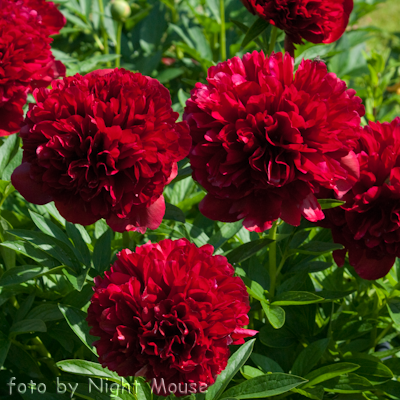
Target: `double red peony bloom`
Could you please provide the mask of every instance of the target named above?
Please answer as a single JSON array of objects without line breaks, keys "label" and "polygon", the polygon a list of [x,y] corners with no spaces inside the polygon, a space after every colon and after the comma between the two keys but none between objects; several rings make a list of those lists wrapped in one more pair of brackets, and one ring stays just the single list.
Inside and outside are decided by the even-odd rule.
[{"label": "double red peony bloom", "polygon": [[33,93],[38,105],[31,105],[21,132],[23,143],[23,163],[12,174],[12,183],[30,203],[44,204],[53,200],[62,216],[70,222],[89,225],[104,217],[114,231],[136,230],[144,233],[147,227],[155,230],[161,222],[165,212],[165,203],[162,194],[165,185],[177,175],[177,162],[185,157],[190,149],[191,141],[186,122],[175,123],[179,114],[172,111],[169,91],[155,79],[121,69],[96,71],[82,77],[78,74],[53,83],[53,89],[38,89]]},{"label": "double red peony bloom", "polygon": [[391,123],[371,123],[362,130],[357,150],[360,167],[360,179],[352,189],[344,196],[345,204],[339,208],[335,208],[327,211],[327,219],[321,225],[331,228],[334,241],[344,245],[345,249],[334,252],[334,258],[338,265],[343,266],[347,251],[349,256],[349,262],[355,269],[358,275],[365,279],[375,280],[385,276],[394,264],[396,257],[400,257],[400,118],[398,117]]},{"label": "double red peony bloom", "polygon": [[256,51],[241,58],[236,57],[209,69],[208,84],[197,83],[186,106],[184,119],[189,123],[193,144],[189,157],[193,171],[193,178],[202,185],[208,193],[200,204],[200,210],[207,218],[227,222],[237,221],[244,218],[243,224],[247,229],[260,232],[270,228],[274,220],[281,218],[292,225],[300,225],[301,215],[311,221],[317,221],[325,218],[315,196],[321,187],[333,189],[339,198],[352,188],[358,177],[359,169],[357,158],[353,151],[359,136],[360,116],[364,115],[364,108],[353,90],[347,90],[345,83],[328,71],[324,62],[303,60],[293,78],[293,60],[289,55],[273,54],[269,57]]},{"label": "double red peony bloom", "polygon": [[178,388],[177,396],[184,395],[185,384],[208,386],[213,384],[217,375],[226,367],[229,355],[229,344],[243,344],[243,338],[255,335],[256,331],[242,329],[249,322],[247,314],[250,309],[245,285],[239,277],[233,277],[234,269],[223,256],[213,256],[213,248],[210,244],[199,248],[184,239],[174,241],[167,239],[157,243],[148,243],[136,248],[136,252],[122,250],[110,271],[105,273],[105,278],[96,278],[94,292],[88,312],[87,321],[92,328],[90,333],[101,338],[95,343],[101,364],[122,376],[143,376],[149,380],[155,380],[156,394],[167,395],[163,388],[173,384]]},{"label": "double red peony bloom", "polygon": [[52,80],[65,75],[65,68],[61,62],[55,60],[51,52],[49,35],[59,32],[66,22],[64,18],[53,3],[42,0],[0,0],[0,136],[8,135],[19,131],[23,118],[23,106],[26,102],[27,94],[35,88],[48,86]]},{"label": "double red peony bloom", "polygon": [[302,43],[302,38],[313,43],[331,43],[339,39],[344,32],[348,24],[350,15],[353,9],[353,0],[241,0],[250,12],[258,15],[280,29],[286,32],[287,38],[287,50],[293,52],[294,48],[293,43],[298,44]]}]

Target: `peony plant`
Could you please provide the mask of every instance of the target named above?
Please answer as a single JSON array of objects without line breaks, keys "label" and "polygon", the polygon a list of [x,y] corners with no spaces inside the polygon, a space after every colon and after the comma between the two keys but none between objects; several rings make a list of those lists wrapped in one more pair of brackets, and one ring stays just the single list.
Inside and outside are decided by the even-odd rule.
[{"label": "peony plant", "polygon": [[400,102],[394,90],[400,78],[400,48],[395,36],[388,35],[392,52],[380,53],[365,43],[362,15],[372,11],[379,1],[242,0],[130,1],[101,0],[54,3],[43,0],[0,0],[0,156],[0,397],[5,399],[174,400],[306,399],[325,400],[400,400],[400,265],[399,162]]}]

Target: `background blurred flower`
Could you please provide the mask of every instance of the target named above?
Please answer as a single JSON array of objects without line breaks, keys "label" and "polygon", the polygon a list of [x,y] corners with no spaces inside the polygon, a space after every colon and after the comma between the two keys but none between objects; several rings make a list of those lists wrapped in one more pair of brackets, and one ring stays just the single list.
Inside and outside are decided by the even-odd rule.
[{"label": "background blurred flower", "polygon": [[[234,270],[225,257],[212,255],[214,249],[210,244],[198,248],[185,239],[175,240],[166,239],[158,243],[150,243],[137,247],[135,253],[123,249],[117,256],[117,260],[103,279],[99,277],[94,280],[96,284],[86,320],[93,327],[90,333],[101,338],[95,343],[101,364],[122,376],[145,376],[148,380],[155,379],[159,382],[163,378],[166,388],[169,383],[179,384],[192,383],[210,385],[214,383],[216,377],[226,366],[229,355],[229,345],[245,343],[242,338],[255,335],[256,331],[241,328],[249,323],[247,314],[250,309],[245,285],[239,277],[233,277]],[[156,393],[164,396],[169,393]]]},{"label": "background blurred flower", "polygon": [[177,175],[177,162],[187,156],[191,141],[186,122],[175,123],[179,113],[172,112],[169,91],[155,79],[121,69],[96,71],[83,77],[78,74],[53,83],[53,89],[40,89],[33,92],[38,105],[32,105],[21,130],[24,152],[22,165],[15,170],[12,176],[12,183],[29,202],[43,204],[54,200],[59,211],[68,221],[85,225],[91,224],[104,217],[114,231],[137,230],[143,233],[147,227],[154,229],[158,227],[165,213],[165,205],[162,193],[165,185]]},{"label": "background blurred flower", "polygon": [[[0,136],[8,135],[19,131],[23,118],[23,106],[26,101],[27,93],[38,87],[48,86],[52,80],[65,75],[65,66],[60,62],[55,60],[51,52],[50,45],[52,40],[47,36],[51,33],[56,33],[65,23],[65,19],[53,4],[37,0],[29,1],[0,1],[0,8],[0,132]],[[48,22],[50,26],[43,26]]]},{"label": "background blurred flower", "polygon": [[334,241],[344,245],[345,249],[334,252],[335,262],[343,267],[347,251],[349,256],[349,262],[362,278],[371,280],[378,279],[386,275],[394,264],[396,257],[400,257],[400,118],[398,117],[391,123],[371,123],[363,129],[357,151],[360,165],[360,179],[352,189],[342,198],[347,202],[340,208],[335,208],[327,211],[327,220],[321,224],[331,228]]},{"label": "background blurred flower", "polygon": [[258,14],[262,18],[286,32],[288,41],[288,50],[294,51],[292,43],[298,44],[302,43],[302,38],[313,43],[331,43],[339,39],[344,32],[348,24],[350,15],[353,9],[353,0],[245,0],[241,0],[248,10],[254,14]]},{"label": "background blurred flower", "polygon": [[184,118],[189,124],[193,141],[193,146],[189,155],[194,179],[200,183],[208,193],[200,204],[200,210],[206,217],[216,220],[230,222],[244,218],[244,227],[260,232],[270,228],[273,221],[280,218],[293,225],[300,225],[301,214],[312,222],[325,218],[313,193],[318,192],[320,186],[333,189],[339,197],[350,189],[358,177],[358,161],[352,150],[359,135],[360,116],[364,114],[364,108],[353,90],[347,90],[345,82],[328,72],[325,63],[317,61],[303,60],[293,79],[293,60],[289,55],[275,54],[265,58],[263,52],[244,55],[243,59],[235,57],[208,70],[208,84],[197,83],[186,106]]}]

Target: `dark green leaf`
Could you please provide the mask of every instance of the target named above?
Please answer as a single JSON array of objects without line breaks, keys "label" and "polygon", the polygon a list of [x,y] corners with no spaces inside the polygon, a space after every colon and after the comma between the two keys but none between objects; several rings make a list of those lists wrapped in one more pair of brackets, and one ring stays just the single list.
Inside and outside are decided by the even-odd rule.
[{"label": "dark green leaf", "polygon": [[46,325],[42,320],[38,319],[27,319],[17,322],[11,326],[10,331],[10,333],[17,334],[33,332],[46,332],[47,330]]},{"label": "dark green leaf", "polygon": [[57,305],[53,303],[44,303],[37,306],[31,310],[27,316],[27,318],[34,319],[39,319],[45,322],[58,320],[63,318],[63,316],[59,309]]},{"label": "dark green leaf", "polygon": [[86,231],[83,226],[73,224],[69,222],[66,222],[66,230],[69,236],[72,240],[75,246],[75,253],[79,261],[84,265],[89,268],[91,263],[91,259],[89,250],[87,246],[87,237],[89,237]]},{"label": "dark green leaf", "polygon": [[391,370],[385,365],[377,359],[373,357],[353,357],[349,358],[345,358],[345,362],[355,363],[361,366],[357,371],[357,375],[364,377],[373,384],[377,384],[388,381],[393,378],[393,374]]},{"label": "dark green leaf", "polygon": [[392,319],[395,324],[400,326],[400,301],[395,299],[390,299],[387,305],[389,313]]},{"label": "dark green leaf", "polygon": [[101,236],[97,241],[94,247],[93,254],[93,261],[94,267],[98,273],[102,273],[110,267],[111,257],[111,247],[112,233],[110,229],[107,229]]},{"label": "dark green leaf", "polygon": [[252,41],[256,39],[267,29],[270,24],[265,20],[261,18],[258,18],[249,29],[244,38],[241,44],[241,47],[244,48]]},{"label": "dark green leaf", "polygon": [[280,373],[272,373],[251,379],[231,388],[223,394],[223,398],[232,397],[239,399],[248,399],[269,397],[284,393],[307,381],[303,378],[292,375]]},{"label": "dark green leaf", "polygon": [[227,254],[228,261],[231,263],[241,263],[255,254],[259,251],[268,246],[272,241],[272,240],[268,238],[264,238],[246,243],[236,248]]},{"label": "dark green leaf", "polygon": [[214,246],[214,250],[219,248],[226,242],[234,236],[239,230],[243,228],[242,221],[236,221],[238,222],[224,224],[221,229],[217,232],[210,238],[209,243],[210,244]]},{"label": "dark green leaf", "polygon": [[305,388],[310,386],[314,386],[320,383],[334,378],[338,376],[344,375],[359,369],[360,365],[348,362],[338,362],[333,364],[327,365],[311,372],[304,377],[310,381],[303,387]]},{"label": "dark green leaf", "polygon": [[90,329],[86,321],[86,313],[76,308],[63,305],[59,304],[59,308],[66,320],[68,324],[75,333],[81,340],[93,353],[97,355],[96,351],[92,344],[97,338],[88,334]]},{"label": "dark green leaf", "polygon": [[309,345],[304,349],[301,352],[296,359],[293,365],[291,372],[295,375],[305,376],[311,371],[321,358],[327,349],[330,341],[327,337],[326,339],[321,339],[314,342]]},{"label": "dark green leaf", "polygon": [[326,391],[337,393],[362,393],[368,391],[372,387],[371,383],[365,378],[356,374],[350,374],[343,376],[337,377],[333,379],[323,382],[323,385]]},{"label": "dark green leaf", "polygon": [[61,272],[61,267],[52,268],[37,266],[39,265],[24,265],[20,266],[17,266],[4,272],[0,279],[0,286],[16,285],[41,276],[46,274],[59,273]]},{"label": "dark green leaf", "polygon": [[185,216],[181,209],[167,202],[166,203],[166,210],[163,219],[172,220],[180,222],[185,223]]},{"label": "dark green leaf", "polygon": [[8,336],[4,335],[0,330],[0,370],[3,365],[7,357],[8,352],[11,344],[11,341],[6,337]]},{"label": "dark green leaf", "polygon": [[269,325],[265,325],[260,331],[258,336],[259,336],[260,341],[264,344],[269,347],[276,348],[284,348],[289,347],[296,343],[296,339],[293,333],[287,329],[285,324],[281,329],[277,330]]},{"label": "dark green leaf", "polygon": [[271,372],[284,372],[282,368],[281,368],[279,364],[270,358],[253,352],[250,357],[252,361],[266,373]]}]

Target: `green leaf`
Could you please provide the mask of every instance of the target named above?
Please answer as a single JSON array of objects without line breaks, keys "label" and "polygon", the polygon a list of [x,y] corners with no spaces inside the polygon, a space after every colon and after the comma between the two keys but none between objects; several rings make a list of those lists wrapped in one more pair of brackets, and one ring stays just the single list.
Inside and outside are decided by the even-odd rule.
[{"label": "green leaf", "polygon": [[57,365],[62,371],[74,374],[93,377],[96,378],[105,378],[115,382],[120,383],[122,378],[116,373],[104,368],[99,364],[94,362],[78,359],[71,359],[69,360],[64,360],[57,362]]},{"label": "green leaf", "polygon": [[32,319],[39,319],[45,322],[59,320],[59,319],[63,319],[63,316],[60,311],[57,305],[56,304],[47,302],[39,305],[34,308],[28,313],[27,318]]},{"label": "green leaf", "polygon": [[251,379],[260,376],[264,375],[264,374],[260,369],[245,365],[241,370],[241,372],[244,378],[247,379]]},{"label": "green leaf", "polygon": [[400,400],[400,382],[391,380],[391,381],[385,383],[385,384],[382,388],[383,391],[387,394],[391,396],[392,398],[397,400],[398,399]]},{"label": "green leaf", "polygon": [[87,244],[88,239],[90,244],[90,237],[87,233],[84,227],[80,225],[76,225],[66,221],[66,230],[69,236],[72,240],[74,244],[77,257],[80,262],[87,267],[90,267],[91,261],[90,253]]},{"label": "green leaf", "polygon": [[261,368],[264,372],[268,373],[269,372],[284,372],[282,368],[281,368],[279,364],[270,358],[253,352],[250,357],[250,358],[254,363],[256,365]]},{"label": "green leaf", "polygon": [[231,263],[240,263],[246,260],[255,254],[259,251],[268,246],[273,240],[268,238],[264,238],[246,243],[236,248],[227,254],[228,261]]},{"label": "green leaf", "polygon": [[268,319],[271,324],[275,329],[279,329],[284,325],[285,321],[285,311],[281,307],[273,305],[269,305],[267,302],[263,301],[262,300],[261,304],[264,311],[265,312]]},{"label": "green leaf", "polygon": [[166,203],[166,210],[163,219],[172,220],[180,222],[185,223],[185,216],[181,209],[167,202]]},{"label": "green leaf", "polygon": [[258,336],[261,342],[265,345],[269,347],[276,348],[284,348],[289,347],[296,343],[296,338],[294,334],[288,329],[285,324],[281,329],[278,330],[273,327],[269,325],[265,325],[259,332]]},{"label": "green leaf", "polygon": [[221,24],[221,17],[220,12],[219,1],[217,0],[206,0],[206,2],[211,11],[214,16],[217,23],[220,24]]},{"label": "green leaf", "polygon": [[251,353],[256,339],[251,339],[241,346],[230,358],[228,362],[227,366],[217,378],[214,384],[208,388],[205,398],[205,400],[218,400],[221,396],[225,389],[239,370],[244,365]]},{"label": "green leaf", "polygon": [[11,342],[0,330],[0,370],[2,367],[7,357],[8,352],[11,344]]},{"label": "green leaf", "polygon": [[14,150],[18,147],[19,140],[18,135],[11,135],[6,138],[0,148],[0,176],[2,176],[4,170],[11,159],[13,155]]},{"label": "green leaf", "polygon": [[273,373],[251,379],[231,388],[225,392],[223,398],[232,397],[239,399],[248,399],[269,397],[281,394],[287,392],[305,382],[307,381],[303,378],[292,375],[280,373]]},{"label": "green leaf", "polygon": [[356,374],[349,373],[348,375],[337,377],[330,380],[324,382],[323,385],[326,391],[330,392],[339,393],[362,393],[367,391],[372,388],[371,383],[365,378]]},{"label": "green leaf", "polygon": [[270,24],[262,18],[258,18],[249,29],[244,38],[241,44],[241,47],[244,48],[252,41],[256,39],[267,29]]},{"label": "green leaf", "polygon": [[136,381],[135,388],[136,392],[137,400],[152,400],[153,396],[152,397],[152,392],[150,386],[143,378],[139,377],[135,377],[135,383]]},{"label": "green leaf", "polygon": [[94,247],[93,254],[93,263],[95,268],[97,272],[102,273],[110,267],[111,257],[111,249],[112,231],[108,228],[99,238],[96,243]]},{"label": "green leaf", "polygon": [[301,305],[317,303],[321,302],[325,299],[315,294],[310,292],[300,291],[289,291],[281,294],[275,297],[273,302],[270,304],[277,306],[297,305]]},{"label": "green leaf", "polygon": [[212,236],[209,241],[209,244],[213,245],[215,250],[219,248],[236,234],[239,230],[243,228],[242,221],[236,221],[238,222],[224,224],[221,229]]},{"label": "green leaf", "polygon": [[320,204],[322,210],[334,208],[342,205],[345,204],[345,201],[342,201],[334,199],[318,199],[318,203]]},{"label": "green leaf", "polygon": [[389,313],[393,321],[396,325],[400,326],[400,301],[395,299],[390,299],[387,305]]},{"label": "green leaf", "polygon": [[294,249],[290,252],[293,252],[294,254],[298,252],[302,254],[318,255],[322,255],[327,253],[331,253],[333,251],[343,249],[343,246],[339,244],[328,242],[311,241],[298,248],[299,249]]},{"label": "green leaf", "polygon": [[90,329],[86,321],[86,313],[76,308],[63,305],[59,304],[58,306],[60,310],[64,316],[68,324],[75,333],[84,344],[97,356],[96,348],[91,344],[98,339],[88,333]]},{"label": "green leaf", "polygon": [[322,357],[328,347],[330,339],[326,338],[325,339],[321,339],[314,342],[309,345],[304,349],[301,352],[296,359],[293,365],[291,372],[295,375],[305,376],[310,372]]},{"label": "green leaf", "polygon": [[347,374],[356,370],[361,367],[357,364],[346,362],[340,362],[332,364],[320,368],[311,372],[304,377],[310,381],[303,387],[305,388],[310,386],[314,386],[320,383],[334,378],[341,375]]},{"label": "green leaf", "polygon": [[27,319],[17,322],[11,326],[10,331],[10,333],[17,334],[33,332],[46,332],[47,330],[46,325],[42,320],[38,319]]},{"label": "green leaf", "polygon": [[324,388],[321,386],[317,386],[313,388],[302,389],[304,388],[296,388],[292,389],[292,392],[298,393],[307,398],[309,398],[315,400],[322,400],[325,392]]},{"label": "green leaf", "polygon": [[160,72],[156,77],[158,81],[164,84],[176,78],[181,75],[185,72],[185,70],[181,68],[169,68]]},{"label": "green leaf", "polygon": [[385,365],[377,359],[371,356],[364,357],[357,357],[345,358],[345,362],[355,363],[361,366],[357,371],[357,375],[364,377],[373,384],[379,384],[387,381],[393,379],[393,374],[391,370]]},{"label": "green leaf", "polygon": [[47,274],[60,273],[62,268],[62,267],[51,268],[38,266],[39,265],[24,265],[20,266],[17,266],[4,272],[0,279],[0,286],[16,285],[27,281]]}]

